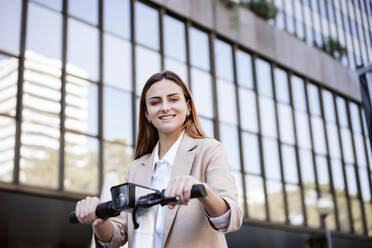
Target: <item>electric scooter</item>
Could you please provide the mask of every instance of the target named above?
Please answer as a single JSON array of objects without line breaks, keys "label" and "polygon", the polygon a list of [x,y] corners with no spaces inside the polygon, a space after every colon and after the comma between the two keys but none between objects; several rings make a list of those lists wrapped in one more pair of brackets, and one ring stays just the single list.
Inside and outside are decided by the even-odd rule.
[{"label": "electric scooter", "polygon": [[[112,201],[103,202],[98,205],[95,212],[97,217],[102,219],[106,219],[117,216],[123,211],[132,211],[132,219],[135,229],[133,235],[133,248],[145,247],[152,248],[154,247],[154,238],[158,205],[164,206],[170,203],[175,203],[179,202],[178,197],[165,197],[164,194],[165,190],[160,191],[158,190],[131,183],[126,183],[119,185],[110,188],[112,199]],[[192,185],[191,198],[201,198],[206,196],[207,194],[205,187],[201,184]],[[79,223],[78,219],[77,219],[74,211],[69,214],[69,221],[73,224]]]}]

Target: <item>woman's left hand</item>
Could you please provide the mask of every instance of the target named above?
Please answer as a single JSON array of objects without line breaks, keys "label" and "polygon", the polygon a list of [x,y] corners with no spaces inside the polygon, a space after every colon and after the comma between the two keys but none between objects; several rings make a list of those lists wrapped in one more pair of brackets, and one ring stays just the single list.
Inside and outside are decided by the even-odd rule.
[{"label": "woman's left hand", "polygon": [[[182,175],[184,176],[179,176],[175,177],[170,180],[167,188],[166,188],[164,196],[167,197],[178,197],[180,202],[183,204],[187,205],[190,198],[191,193],[191,189],[194,184],[200,184],[202,183],[195,178],[191,176],[187,175]],[[168,207],[171,209],[173,209],[177,203],[173,204],[169,204]]]}]

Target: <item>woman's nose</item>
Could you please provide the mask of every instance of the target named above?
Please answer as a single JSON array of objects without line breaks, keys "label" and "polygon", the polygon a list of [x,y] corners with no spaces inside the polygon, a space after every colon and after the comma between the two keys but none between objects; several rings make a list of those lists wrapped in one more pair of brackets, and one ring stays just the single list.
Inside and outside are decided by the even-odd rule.
[{"label": "woman's nose", "polygon": [[162,105],[161,106],[161,111],[165,112],[169,110],[170,108],[169,103],[167,101],[163,101]]}]

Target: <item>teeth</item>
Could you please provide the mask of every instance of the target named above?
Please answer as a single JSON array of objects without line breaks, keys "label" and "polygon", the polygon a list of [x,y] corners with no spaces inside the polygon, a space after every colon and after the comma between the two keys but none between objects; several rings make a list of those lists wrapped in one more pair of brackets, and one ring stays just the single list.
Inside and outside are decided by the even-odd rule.
[{"label": "teeth", "polygon": [[165,120],[173,118],[175,116],[167,116],[163,117],[160,117],[160,119]]}]

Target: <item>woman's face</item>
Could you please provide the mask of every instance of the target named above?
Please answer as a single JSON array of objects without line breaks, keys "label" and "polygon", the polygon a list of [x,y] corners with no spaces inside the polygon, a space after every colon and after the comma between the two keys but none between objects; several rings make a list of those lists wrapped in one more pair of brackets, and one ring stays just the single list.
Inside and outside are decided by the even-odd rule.
[{"label": "woman's face", "polygon": [[159,136],[172,134],[180,131],[183,127],[186,116],[189,112],[189,107],[186,101],[182,88],[178,85],[172,81],[167,79],[164,79],[153,84],[148,90],[146,94],[146,109],[147,107],[146,118],[158,129]]}]

